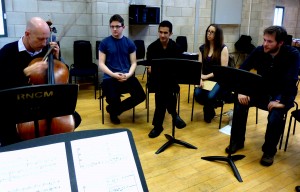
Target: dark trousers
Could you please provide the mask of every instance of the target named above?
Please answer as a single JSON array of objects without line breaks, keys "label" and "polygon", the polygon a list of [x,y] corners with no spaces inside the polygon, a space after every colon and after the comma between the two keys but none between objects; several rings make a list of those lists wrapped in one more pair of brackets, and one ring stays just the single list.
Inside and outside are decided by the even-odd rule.
[{"label": "dark trousers", "polygon": [[[269,97],[251,97],[250,104],[246,106],[239,103],[237,99],[234,104],[234,110],[232,122],[231,135],[230,143],[234,143],[243,144],[245,140],[246,128],[248,113],[250,106],[255,106],[261,109],[266,110],[268,105],[270,101]],[[270,110],[268,116],[268,121],[266,129],[265,137],[265,141],[262,147],[262,151],[270,155],[275,155],[277,151],[277,146],[279,142],[281,135],[283,132],[285,124],[284,117],[288,109],[284,108],[273,108],[271,112]]]},{"label": "dark trousers", "polygon": [[[111,114],[118,115],[122,114],[121,113],[134,107],[145,100],[146,97],[143,89],[137,78],[133,76],[128,79],[128,80],[124,82],[120,82],[113,78],[105,79],[103,80],[102,84],[103,92],[106,97],[106,100],[109,105],[110,110]],[[124,93],[129,93],[130,97],[126,98],[125,100],[121,101],[121,94],[123,94]]]},{"label": "dark trousers", "polygon": [[176,108],[177,101],[177,97],[176,95],[179,91],[179,87],[177,84],[174,89],[168,89],[170,88],[163,89],[159,89],[159,91],[156,91],[155,96],[155,110],[152,125],[154,125],[156,127],[162,127],[165,116],[166,111],[168,111],[168,113],[172,115],[172,117],[177,115]]}]

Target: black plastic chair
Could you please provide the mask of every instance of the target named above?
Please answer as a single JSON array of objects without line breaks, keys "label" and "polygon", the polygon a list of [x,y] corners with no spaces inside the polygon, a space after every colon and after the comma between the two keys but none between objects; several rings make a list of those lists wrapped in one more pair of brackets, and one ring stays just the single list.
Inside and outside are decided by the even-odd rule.
[{"label": "black plastic chair", "polygon": [[255,50],[255,46],[252,44],[251,43],[252,40],[251,36],[245,35],[241,35],[237,42],[234,45],[236,50],[238,54],[237,61],[236,59],[236,64],[237,64],[240,57],[240,55],[246,55],[251,53],[254,48]]},{"label": "black plastic chair", "polygon": [[[137,49],[136,52],[136,57],[137,61],[140,61],[145,59],[146,50],[145,47],[144,40],[134,40],[135,45]],[[142,80],[143,80],[145,74],[147,69],[147,68],[146,66],[143,73]]]},{"label": "black plastic chair", "polygon": [[176,41],[176,42],[181,48],[184,52],[187,52],[188,49],[187,38],[186,36],[177,36]]},{"label": "black plastic chair", "polygon": [[99,47],[99,46],[101,42],[99,39],[97,42],[96,40],[95,52],[97,61],[98,59],[99,61],[99,49],[98,51]]},{"label": "black plastic chair", "polygon": [[98,81],[98,65],[92,62],[92,47],[90,41],[80,40],[76,40],[78,41],[74,41],[73,48],[73,52],[74,64],[70,65],[69,82],[72,83],[72,77],[76,78],[75,79],[75,83],[77,83],[77,81],[76,77],[92,77],[93,79],[95,100],[97,95]]}]

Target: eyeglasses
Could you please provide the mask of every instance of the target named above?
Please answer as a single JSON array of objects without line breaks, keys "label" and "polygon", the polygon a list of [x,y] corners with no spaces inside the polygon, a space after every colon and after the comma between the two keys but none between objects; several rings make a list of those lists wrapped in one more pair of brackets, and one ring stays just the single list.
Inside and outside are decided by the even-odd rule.
[{"label": "eyeglasses", "polygon": [[110,28],[113,29],[119,29],[124,26],[117,25],[115,26],[111,25]]},{"label": "eyeglasses", "polygon": [[216,31],[211,31],[209,30],[206,32],[213,35],[215,32]]}]

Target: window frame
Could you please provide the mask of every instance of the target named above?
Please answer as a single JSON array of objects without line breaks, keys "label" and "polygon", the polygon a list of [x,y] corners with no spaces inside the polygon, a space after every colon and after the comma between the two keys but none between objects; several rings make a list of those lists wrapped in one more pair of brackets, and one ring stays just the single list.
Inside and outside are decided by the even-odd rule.
[{"label": "window frame", "polygon": [[[284,18],[285,11],[285,7],[281,6],[276,6],[274,12],[274,16],[273,25],[276,25],[283,26]],[[281,23],[280,25],[278,24],[279,20],[280,19],[276,17],[280,17],[278,16],[280,15],[275,13],[279,11],[280,10],[282,10],[282,15],[280,23]]]},{"label": "window frame", "polygon": [[1,0],[0,3],[1,3],[0,6],[1,7],[0,12],[1,10],[0,17],[0,37],[6,37],[8,36],[7,31],[7,24],[6,19],[7,19],[6,15],[5,6],[4,0]]}]

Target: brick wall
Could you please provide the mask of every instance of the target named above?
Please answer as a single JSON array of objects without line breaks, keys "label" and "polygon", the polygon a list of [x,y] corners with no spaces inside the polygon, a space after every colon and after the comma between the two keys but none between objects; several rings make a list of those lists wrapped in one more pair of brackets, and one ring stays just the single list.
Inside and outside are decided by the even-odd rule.
[{"label": "brick wall", "polygon": [[[142,4],[161,8],[161,18],[164,20],[170,20],[174,26],[172,38],[175,40],[178,35],[183,35],[188,37],[188,52],[197,52],[199,47],[204,41],[204,36],[205,30],[211,22],[211,12],[213,0],[5,0],[5,8],[7,13],[8,37],[4,38],[0,38],[0,47],[7,43],[19,39],[24,33],[26,22],[30,17],[39,16],[46,20],[51,19],[58,32],[56,35],[60,39],[62,54],[68,64],[72,64],[73,60],[73,41],[81,39],[86,40],[90,40],[93,46],[93,56],[96,63],[95,44],[96,40],[101,40],[110,34],[109,23],[109,19],[112,15],[117,13],[122,15],[125,20],[125,26],[124,34],[132,39],[144,39],[146,47],[157,38],[157,25],[128,26],[128,9],[129,3]],[[279,0],[243,0],[242,22],[241,25],[223,25],[225,43],[228,47],[230,52],[234,52],[234,44],[242,34],[247,34],[251,35],[253,44],[258,46],[262,41],[262,32],[264,28],[272,24],[275,4],[285,6],[285,15],[284,24],[290,34],[296,37],[300,37],[299,0],[291,0],[287,1]],[[251,18],[249,23],[249,17]]]}]

